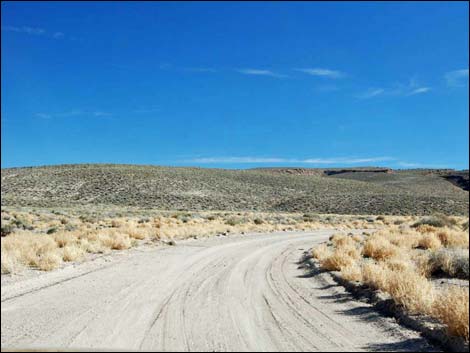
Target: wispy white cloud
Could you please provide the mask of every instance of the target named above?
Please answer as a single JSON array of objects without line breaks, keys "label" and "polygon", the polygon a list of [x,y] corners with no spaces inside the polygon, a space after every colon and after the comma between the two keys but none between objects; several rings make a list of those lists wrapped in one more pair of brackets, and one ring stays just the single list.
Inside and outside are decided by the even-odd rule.
[{"label": "wispy white cloud", "polygon": [[400,161],[396,163],[397,166],[405,168],[425,168],[444,169],[449,168],[449,165],[430,163],[431,164],[421,163],[408,162]]},{"label": "wispy white cloud", "polygon": [[205,67],[186,67],[182,70],[190,72],[205,73],[213,73],[217,72],[217,70],[213,68]]},{"label": "wispy white cloud", "polygon": [[371,98],[384,94],[385,90],[382,88],[370,88],[365,92],[358,95],[357,94],[357,98],[362,99],[367,99]]},{"label": "wispy white cloud", "polygon": [[55,39],[61,39],[65,37],[64,33],[59,31],[53,32],[51,33],[46,30],[42,28],[37,27],[21,26],[22,27],[14,26],[2,26],[1,29],[2,31],[11,32],[22,33],[30,35],[41,36],[49,37]]},{"label": "wispy white cloud", "polygon": [[65,34],[64,36],[64,33],[60,32],[56,32],[52,35],[54,39],[60,39],[64,38]]},{"label": "wispy white cloud", "polygon": [[112,115],[112,113],[101,111],[90,111],[74,110],[70,110],[72,111],[68,111],[56,113],[48,113],[40,112],[35,114],[36,117],[44,119],[61,118],[66,118],[78,116],[88,117],[86,116],[101,117],[108,117]]},{"label": "wispy white cloud", "polygon": [[258,69],[239,69],[238,72],[242,74],[248,75],[267,76],[278,78],[283,78],[287,77],[287,75],[276,73],[270,70]]},{"label": "wispy white cloud", "polygon": [[302,164],[351,164],[372,163],[395,160],[394,158],[388,157],[378,157],[356,158],[351,157],[337,158],[313,158],[301,159],[289,158],[267,157],[205,157],[203,158],[196,158],[188,160],[186,162],[206,164],[258,164],[281,163],[291,164],[295,163]]},{"label": "wispy white cloud", "polygon": [[294,70],[308,74],[314,76],[337,79],[337,78],[341,78],[345,76],[345,74],[337,70],[334,70],[322,68],[296,68],[298,69],[294,69]]},{"label": "wispy white cloud", "polygon": [[387,88],[370,88],[366,91],[356,96],[357,98],[362,99],[368,99],[380,96],[410,96],[427,93],[427,92],[431,91],[431,87],[425,86],[420,85],[416,79],[410,79],[408,84],[403,84],[399,83]]},{"label": "wispy white cloud", "polygon": [[22,33],[33,35],[43,35],[47,32],[45,30],[41,28],[24,26],[20,27],[14,26],[3,26],[1,27],[2,31],[4,31]]},{"label": "wispy white cloud", "polygon": [[460,69],[462,70],[457,70],[451,71],[446,73],[444,77],[446,81],[448,86],[453,87],[462,87],[468,84],[469,74],[469,69]]},{"label": "wispy white cloud", "polygon": [[420,94],[425,93],[430,91],[432,89],[429,87],[421,87],[419,88],[413,89],[412,91],[408,93],[409,96],[417,94]]}]

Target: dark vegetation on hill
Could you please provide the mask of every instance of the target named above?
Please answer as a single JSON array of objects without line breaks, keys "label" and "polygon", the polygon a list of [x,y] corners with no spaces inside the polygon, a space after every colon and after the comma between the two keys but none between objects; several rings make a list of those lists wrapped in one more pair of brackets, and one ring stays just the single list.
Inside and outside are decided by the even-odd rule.
[{"label": "dark vegetation on hill", "polygon": [[320,169],[296,168],[262,168],[246,170],[234,170],[128,165],[97,164],[93,165],[68,165],[1,169],[2,182],[1,193],[3,206],[58,207],[67,207],[91,205],[116,205],[169,210],[244,210],[357,214],[394,214],[399,215],[414,214],[418,215],[438,213],[467,215],[469,210],[468,187],[468,171],[440,170],[409,170],[397,171],[386,168],[342,168]]}]

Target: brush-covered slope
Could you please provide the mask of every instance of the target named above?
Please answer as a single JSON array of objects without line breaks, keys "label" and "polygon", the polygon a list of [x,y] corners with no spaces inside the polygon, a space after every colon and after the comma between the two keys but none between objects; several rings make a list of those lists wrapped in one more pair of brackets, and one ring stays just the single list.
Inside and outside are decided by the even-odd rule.
[{"label": "brush-covered slope", "polygon": [[428,214],[438,212],[449,214],[468,214],[468,192],[435,173],[428,174],[414,171],[404,172],[368,170],[358,171],[350,170],[329,174],[314,169],[301,173],[286,173],[279,169],[234,170],[124,165],[97,164],[93,165],[70,165],[1,169],[2,184],[1,188],[2,206],[67,207],[91,205],[116,205],[175,210],[245,210],[358,214]]}]

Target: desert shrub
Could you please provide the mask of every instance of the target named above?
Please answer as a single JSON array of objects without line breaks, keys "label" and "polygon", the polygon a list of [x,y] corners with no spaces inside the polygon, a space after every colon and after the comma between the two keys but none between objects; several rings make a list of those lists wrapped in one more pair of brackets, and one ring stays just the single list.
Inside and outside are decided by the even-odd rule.
[{"label": "desert shrub", "polygon": [[415,248],[419,246],[419,241],[421,237],[421,233],[415,231],[409,230],[411,231],[401,232],[400,233],[394,232],[390,232],[386,237],[389,242],[394,245],[401,248],[410,249]]},{"label": "desert shrub", "polygon": [[434,233],[440,228],[437,228],[431,225],[425,224],[421,224],[423,225],[419,225],[416,227],[412,227],[415,228],[417,232],[423,233]]},{"label": "desert shrub", "polygon": [[56,243],[59,248],[63,248],[70,243],[73,242],[73,237],[70,233],[68,234],[64,232],[59,232],[61,233],[56,233],[53,235],[53,239],[54,239]]},{"label": "desert shrub", "polygon": [[259,218],[255,218],[254,221],[255,224],[258,225],[263,224],[264,222],[263,220]]},{"label": "desert shrub", "polygon": [[421,237],[418,242],[418,247],[422,248],[423,249],[436,250],[442,247],[442,243],[436,235],[432,233],[426,233],[421,236]]},{"label": "desert shrub", "polygon": [[82,223],[91,223],[89,224],[97,223],[97,218],[89,215],[81,215],[80,214],[79,219]]},{"label": "desert shrub", "polygon": [[81,259],[83,256],[85,251],[82,247],[75,245],[68,245],[63,248],[63,252],[62,257],[63,261],[67,261],[67,262],[71,261],[75,261]]},{"label": "desert shrub", "polygon": [[314,222],[315,220],[315,216],[312,214],[307,213],[303,215],[303,221],[306,222]]},{"label": "desert shrub", "polygon": [[455,218],[441,214],[437,214],[432,216],[423,218],[412,225],[412,227],[418,227],[422,225],[428,225],[437,228],[441,228],[446,226],[448,227],[452,227],[458,225],[458,221]]},{"label": "desert shrub", "polygon": [[114,234],[116,235],[111,235],[107,240],[106,238],[105,243],[109,248],[113,250],[122,250],[130,248],[132,244],[131,243],[129,236],[122,234]]},{"label": "desert shrub", "polygon": [[377,289],[383,289],[386,287],[386,283],[388,279],[386,269],[383,265],[379,265],[373,262],[366,262],[362,267],[362,274],[363,282],[372,288]]},{"label": "desert shrub", "polygon": [[388,274],[389,278],[387,284],[386,289],[397,303],[404,306],[408,310],[413,313],[430,313],[433,301],[433,288],[431,283],[424,277],[411,270],[406,270],[401,272],[393,271],[389,271]]},{"label": "desert shrub", "polygon": [[2,249],[1,256],[1,273],[4,274],[10,274],[17,273],[22,271],[24,267],[24,264],[20,262],[19,257],[20,259],[20,256],[14,252],[9,252],[3,251],[3,247]]},{"label": "desert shrub", "polygon": [[356,235],[358,234],[354,235],[350,238],[353,240],[358,243],[360,243],[365,239],[360,235]]},{"label": "desert shrub", "polygon": [[225,224],[226,223],[228,225],[235,226],[240,223],[240,220],[237,219],[233,217],[226,220]]},{"label": "desert shrub", "polygon": [[462,224],[462,228],[464,231],[468,231],[469,229],[469,222],[468,220]]},{"label": "desert shrub", "polygon": [[62,262],[62,259],[57,253],[53,252],[48,252],[39,256],[37,261],[36,264],[37,268],[44,271],[50,271],[55,269],[59,267]]},{"label": "desert shrub", "polygon": [[330,237],[330,241],[332,242],[334,246],[338,247],[347,246],[353,246],[355,243],[353,239],[350,236],[342,234],[334,234],[334,235]]},{"label": "desert shrub", "polygon": [[468,232],[443,228],[436,232],[437,236],[441,242],[445,247],[456,247],[469,248],[469,236]]},{"label": "desert shrub", "polygon": [[387,268],[393,271],[397,271],[401,272],[410,270],[414,270],[414,265],[410,262],[406,260],[396,259],[391,259],[384,264],[388,267]]},{"label": "desert shrub", "polygon": [[345,279],[351,281],[358,281],[356,282],[362,281],[362,270],[360,266],[357,262],[354,262],[350,264],[342,267],[341,270],[341,276]]},{"label": "desert shrub", "polygon": [[14,229],[14,227],[10,224],[3,224],[5,225],[1,225],[1,237],[4,237],[12,233]]},{"label": "desert shrub", "polygon": [[428,255],[428,264],[430,275],[432,275],[441,272],[446,274],[452,277],[457,277],[462,278],[469,279],[469,256],[468,251],[461,249],[442,249],[438,251],[433,252]]},{"label": "desert shrub", "polygon": [[131,238],[139,240],[141,240],[145,239],[148,235],[148,230],[144,228],[142,229],[129,226],[123,229],[122,228],[122,232],[126,234]]},{"label": "desert shrub", "polygon": [[402,306],[412,313],[430,313],[433,301],[433,291],[432,284],[426,278],[411,270],[398,271],[389,269],[385,264],[379,264],[369,263],[364,265],[362,274],[364,283],[374,288],[382,290],[389,293],[397,304]]},{"label": "desert shrub", "polygon": [[465,288],[452,287],[438,295],[434,303],[432,311],[432,315],[437,318],[445,324],[450,335],[464,337],[468,342],[469,338],[469,288]]},{"label": "desert shrub", "polygon": [[19,229],[29,230],[33,230],[34,228],[29,222],[29,221],[22,217],[16,217],[13,221],[12,219],[11,225]]},{"label": "desert shrub", "polygon": [[343,267],[352,266],[354,262],[354,259],[341,252],[336,250],[329,256],[320,260],[320,264],[322,268],[328,271],[340,271]]},{"label": "desert shrub", "polygon": [[54,233],[57,232],[57,228],[53,227],[52,227],[48,229],[46,233],[47,234],[49,235]]},{"label": "desert shrub", "polygon": [[313,249],[312,254],[313,257],[320,261],[321,260],[331,255],[331,251],[327,246],[326,244],[321,244]]},{"label": "desert shrub", "polygon": [[365,241],[363,249],[363,254],[365,257],[369,257],[379,261],[395,257],[399,254],[399,249],[394,245],[390,243],[386,238],[373,236]]}]

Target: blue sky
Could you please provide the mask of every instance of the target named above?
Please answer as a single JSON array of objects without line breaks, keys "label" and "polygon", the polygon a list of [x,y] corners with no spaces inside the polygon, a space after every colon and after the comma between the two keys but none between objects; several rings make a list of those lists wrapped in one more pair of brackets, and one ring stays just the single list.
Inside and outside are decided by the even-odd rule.
[{"label": "blue sky", "polygon": [[468,52],[469,23],[467,2],[326,3],[288,2],[255,3],[51,2],[2,2],[1,23],[1,99],[1,151],[2,167],[98,162],[237,168],[264,166],[294,166],[321,167],[373,165],[400,168],[435,167],[468,168],[469,151]]}]

